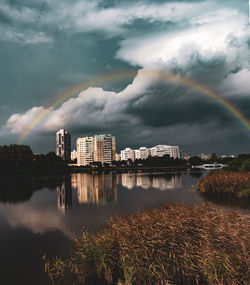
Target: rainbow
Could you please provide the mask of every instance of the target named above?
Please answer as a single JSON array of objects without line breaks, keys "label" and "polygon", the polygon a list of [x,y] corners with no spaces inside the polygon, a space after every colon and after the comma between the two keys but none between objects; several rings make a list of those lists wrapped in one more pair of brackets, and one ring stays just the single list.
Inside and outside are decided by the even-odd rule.
[{"label": "rainbow", "polygon": [[[159,79],[165,81],[169,81],[181,85],[185,86],[189,88],[200,92],[209,97],[213,99],[219,103],[230,112],[233,116],[239,120],[244,127],[250,134],[250,120],[237,108],[231,103],[213,90],[202,84],[193,80],[176,75],[166,72],[150,70],[140,70],[137,77]],[[115,81],[120,80],[127,78],[133,78],[135,75],[135,71],[123,71],[119,72],[113,73],[103,75],[90,80],[87,80],[74,86],[71,88],[63,92],[53,100],[48,103],[45,107],[30,123],[27,127],[21,134],[18,142],[21,144],[25,139],[38,125],[46,116],[49,112],[63,103],[63,102],[82,90],[87,88],[93,86],[111,81]]]}]

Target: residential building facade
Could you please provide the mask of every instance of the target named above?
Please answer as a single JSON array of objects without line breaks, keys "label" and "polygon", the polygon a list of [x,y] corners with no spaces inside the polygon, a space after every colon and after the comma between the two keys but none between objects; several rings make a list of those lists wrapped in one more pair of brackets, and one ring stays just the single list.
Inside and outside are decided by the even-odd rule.
[{"label": "residential building facade", "polygon": [[91,164],[94,160],[93,158],[94,156],[94,138],[92,137],[85,137],[81,138],[78,138],[77,141],[77,162],[78,166],[87,165]]},{"label": "residential building facade", "polygon": [[66,130],[64,129],[60,129],[56,134],[56,154],[66,161],[71,159],[71,137],[70,133]]},{"label": "residential building facade", "polygon": [[111,164],[113,160],[116,160],[116,150],[115,137],[110,134],[99,134],[101,135],[96,135],[93,137],[88,137],[78,138],[77,141],[77,163],[79,166],[83,165],[88,165],[94,162],[101,162],[102,164],[106,163]]},{"label": "residential building facade", "polygon": [[77,151],[75,150],[74,149],[71,153],[71,159],[72,161],[77,158]]},{"label": "residential building facade", "polygon": [[126,161],[130,159],[133,161],[135,160],[135,152],[134,150],[130,148],[127,148],[121,151],[121,160],[125,160]]},{"label": "residential building facade", "polygon": [[150,155],[150,149],[145,147],[141,147],[137,150],[135,150],[135,159],[147,159]]},{"label": "residential building facade", "polygon": [[180,151],[178,146],[162,145],[158,145],[153,147],[150,149],[150,153],[154,158],[154,156],[161,157],[167,154],[171,157],[176,158],[180,158]]},{"label": "residential building facade", "polygon": [[106,163],[111,164],[113,160],[116,160],[116,148],[115,137],[110,134],[102,134],[98,135],[95,135],[94,138],[94,161],[97,162],[101,162],[102,164]]}]

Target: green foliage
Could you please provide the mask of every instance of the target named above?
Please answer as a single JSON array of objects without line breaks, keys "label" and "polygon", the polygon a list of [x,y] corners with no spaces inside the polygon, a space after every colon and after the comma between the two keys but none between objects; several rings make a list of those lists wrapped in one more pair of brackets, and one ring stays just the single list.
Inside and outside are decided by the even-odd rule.
[{"label": "green foliage", "polygon": [[57,156],[54,152],[50,152],[45,155],[38,155],[33,153],[29,146],[21,145],[12,145],[8,146],[0,146],[0,172],[5,173],[13,173],[20,172],[25,173],[23,172],[30,173],[38,172],[55,173],[62,173],[67,171],[67,165],[63,159]]},{"label": "green foliage", "polygon": [[240,171],[247,171],[245,172],[250,171],[250,158],[246,160],[242,163],[242,164],[240,168]]},{"label": "green foliage", "polygon": [[188,161],[191,165],[201,165],[203,162],[201,158],[197,156],[193,156],[189,158]]},{"label": "green foliage", "polygon": [[221,209],[201,204],[196,206],[178,205],[168,205],[160,209],[154,209],[138,214],[112,218],[109,222],[107,228],[96,234],[89,234],[85,229],[80,239],[74,239],[74,247],[67,258],[55,258],[51,261],[44,257],[45,270],[55,284],[169,284],[219,284],[240,284],[245,285],[249,284],[248,268],[249,252],[249,220],[238,212],[225,211]]},{"label": "green foliage", "polygon": [[32,167],[33,156],[33,152],[31,151],[30,147],[23,145],[11,145],[9,146],[0,146],[0,171],[3,171],[10,172],[14,170],[19,170],[26,169],[30,170]]},{"label": "green foliage", "polygon": [[231,160],[231,161],[227,163],[227,167],[224,169],[231,171],[238,171],[240,170],[242,165],[244,162],[244,160],[240,158],[236,158],[238,159]]},{"label": "green foliage", "polygon": [[239,158],[230,159],[232,160],[226,162],[227,168],[226,166],[225,170],[232,171],[250,171],[250,154],[241,154],[237,157]]}]

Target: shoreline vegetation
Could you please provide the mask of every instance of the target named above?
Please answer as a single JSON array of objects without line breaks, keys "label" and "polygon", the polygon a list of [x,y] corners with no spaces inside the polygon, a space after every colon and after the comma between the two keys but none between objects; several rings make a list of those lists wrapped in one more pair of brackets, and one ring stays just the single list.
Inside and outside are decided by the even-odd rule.
[{"label": "shoreline vegetation", "polygon": [[109,220],[106,227],[96,234],[90,234],[85,228],[80,238],[73,238],[73,248],[66,256],[51,258],[44,256],[44,267],[53,284],[139,284],[237,284],[249,285],[249,249],[250,235],[249,218],[236,211],[223,210],[209,204],[189,205],[180,205],[168,204],[162,208],[148,210],[143,213],[114,217]]},{"label": "shoreline vegetation", "polygon": [[219,200],[225,198],[229,200],[242,203],[249,207],[250,201],[250,171],[244,172],[246,171],[230,171],[230,167],[229,170],[222,170],[211,172],[205,177],[200,179],[197,185],[197,191],[204,197],[212,201]]},{"label": "shoreline vegetation", "polygon": [[0,147],[0,174],[20,174],[36,176],[73,173],[85,172],[88,173],[107,173],[112,172],[116,173],[131,172],[149,172],[180,171],[184,171],[188,170],[193,171],[202,171],[197,169],[193,170],[192,166],[200,165],[204,163],[214,163],[212,162],[227,164],[227,168],[230,170],[245,171],[250,171],[250,154],[245,154],[239,155],[238,159],[232,158],[218,158],[214,153],[211,158],[212,159],[204,161],[199,156],[193,156],[186,160],[177,158],[175,159],[166,154],[162,157],[152,157],[150,156],[146,159],[140,159],[124,161],[113,161],[111,165],[104,163],[102,166],[101,162],[93,162],[92,165],[84,166],[78,166],[71,161],[64,161],[61,157],[57,156],[53,151],[46,154],[37,154],[33,153],[29,146],[23,145],[13,145],[7,146],[5,145]]}]

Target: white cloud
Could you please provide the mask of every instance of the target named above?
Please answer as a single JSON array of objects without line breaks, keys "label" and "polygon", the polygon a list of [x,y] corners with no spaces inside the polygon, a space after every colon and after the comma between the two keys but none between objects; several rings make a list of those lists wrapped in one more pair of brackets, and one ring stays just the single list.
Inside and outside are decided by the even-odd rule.
[{"label": "white cloud", "polygon": [[222,90],[228,95],[235,96],[239,95],[250,96],[250,86],[249,82],[250,78],[250,70],[248,69],[243,69],[236,73],[232,73],[228,75],[226,79],[222,82]]},{"label": "white cloud", "polygon": [[236,46],[230,46],[230,40],[234,36],[236,40],[245,37],[247,24],[246,17],[243,17],[237,10],[222,9],[207,15],[203,11],[203,17],[199,16],[195,20],[195,16],[187,27],[188,28],[177,31],[168,31],[158,34],[144,36],[144,35],[134,38],[127,38],[120,43],[120,48],[117,54],[117,58],[122,59],[135,65],[146,66],[163,62],[170,65],[173,61],[178,65],[182,66],[188,63],[191,57],[196,53],[198,53],[202,60],[208,61],[216,56],[226,56],[231,62],[240,47]]},{"label": "white cloud", "polygon": [[108,129],[112,123],[112,125],[121,122],[129,124],[134,124],[138,122],[136,118],[125,113],[124,111],[131,100],[141,95],[147,86],[152,83],[148,78],[141,76],[139,71],[139,75],[134,80],[132,84],[127,86],[122,92],[118,93],[105,91],[101,88],[93,88],[91,87],[83,91],[75,98],[71,98],[66,101],[56,109],[49,110],[42,106],[32,108],[23,113],[18,113],[11,115],[7,122],[5,127],[12,133],[19,134],[28,129],[30,125],[40,118],[44,118],[36,128],[38,131],[54,131],[62,127],[72,126],[79,127],[92,127],[97,129],[104,128]]},{"label": "white cloud", "polygon": [[127,5],[123,4],[118,7],[100,8],[98,5],[98,1],[77,1],[74,3],[61,2],[50,2],[51,13],[44,18],[47,23],[52,23],[59,24],[60,28],[72,31],[79,32],[99,30],[106,32],[108,36],[118,35],[123,34],[126,30],[123,25],[129,25],[136,19],[143,19],[151,22],[156,21],[160,21],[164,22],[171,21],[179,21],[190,17],[204,8],[207,4],[179,3],[150,4],[141,2]]}]

